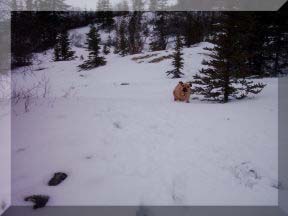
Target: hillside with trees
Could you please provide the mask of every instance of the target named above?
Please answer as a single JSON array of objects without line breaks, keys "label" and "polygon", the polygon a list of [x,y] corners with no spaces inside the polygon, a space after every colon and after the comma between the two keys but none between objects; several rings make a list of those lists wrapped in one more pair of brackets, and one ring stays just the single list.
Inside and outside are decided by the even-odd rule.
[{"label": "hillside with trees", "polygon": [[[155,51],[166,50],[169,42],[175,41],[178,34],[183,40],[183,47],[190,47],[200,42],[211,41],[211,37],[219,31],[218,26],[223,24],[223,18],[226,14],[222,12],[142,12],[136,10],[144,6],[135,0],[132,5],[136,11],[126,12],[111,11],[112,7],[108,0],[100,0],[97,5],[98,9],[103,11],[85,12],[13,12],[12,17],[12,68],[28,65],[32,63],[33,53],[37,52],[41,52],[54,47],[57,42],[57,36],[62,33],[71,29],[92,24],[98,25],[99,30],[111,33],[110,38],[109,47],[113,47],[114,53],[118,53],[122,56],[141,53],[148,50]],[[234,16],[231,16],[227,19],[237,19],[237,27],[239,31],[239,42],[241,45],[237,49],[247,57],[245,63],[250,72],[244,76],[257,76],[262,77],[283,75],[287,73],[287,46],[288,42],[287,29],[287,15],[283,12],[233,12]],[[162,2],[162,8],[166,2]]]}]

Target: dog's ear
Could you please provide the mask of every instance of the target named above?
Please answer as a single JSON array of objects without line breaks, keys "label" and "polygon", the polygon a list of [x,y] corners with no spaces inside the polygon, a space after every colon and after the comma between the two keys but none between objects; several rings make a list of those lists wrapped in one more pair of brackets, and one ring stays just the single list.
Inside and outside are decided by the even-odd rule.
[{"label": "dog's ear", "polygon": [[179,81],[179,84],[183,85],[183,82],[181,81]]},{"label": "dog's ear", "polygon": [[192,82],[188,82],[189,86],[192,87]]}]

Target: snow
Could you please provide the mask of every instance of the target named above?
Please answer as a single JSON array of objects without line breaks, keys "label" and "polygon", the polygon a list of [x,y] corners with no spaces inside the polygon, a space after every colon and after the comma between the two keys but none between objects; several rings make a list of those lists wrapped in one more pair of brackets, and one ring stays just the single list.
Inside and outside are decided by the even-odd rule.
[{"label": "snow", "polygon": [[[12,177],[12,204],[17,205],[30,205],[22,201],[24,197],[33,194],[45,194],[50,196],[49,205],[209,205],[278,205],[278,129],[277,112],[278,102],[277,79],[260,79],[268,85],[259,95],[240,101],[233,101],[227,104],[210,103],[201,101],[192,96],[190,104],[173,101],[172,93],[174,88],[180,80],[187,81],[202,67],[201,63],[208,51],[202,48],[212,45],[204,42],[184,50],[185,65],[184,70],[185,76],[181,79],[168,79],[165,72],[171,69],[171,58],[157,63],[149,63],[152,59],[171,54],[173,50],[158,52],[147,52],[137,55],[122,57],[112,54],[107,55],[107,65],[88,71],[79,72],[77,66],[82,62],[79,58],[68,62],[51,62],[52,50],[45,54],[38,54],[38,61],[30,70],[21,68],[13,72],[13,83],[15,91],[23,91],[33,88],[32,97],[29,103],[29,111],[25,112],[23,99],[13,106],[12,127],[13,136],[12,151],[13,158]],[[48,187],[47,183],[54,172],[65,171],[69,177],[58,187]],[[87,57],[87,51],[80,47],[73,47],[77,54]],[[154,53],[159,54],[146,59],[132,60],[132,58]],[[43,97],[45,90],[49,90],[47,95]],[[83,29],[78,31],[84,33]]]},{"label": "snow", "polygon": [[11,202],[11,111],[10,100],[6,99],[10,96],[10,78],[8,75],[4,75],[0,74],[0,132],[0,171],[1,169],[0,182],[1,187],[0,194],[0,214],[2,214],[9,206]]}]

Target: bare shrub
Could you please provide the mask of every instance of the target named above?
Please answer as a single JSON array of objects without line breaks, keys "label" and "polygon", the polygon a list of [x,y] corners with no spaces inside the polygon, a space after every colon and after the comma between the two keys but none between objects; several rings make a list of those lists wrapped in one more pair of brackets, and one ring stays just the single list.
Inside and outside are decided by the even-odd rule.
[{"label": "bare shrub", "polygon": [[48,79],[45,74],[44,74],[41,79],[41,80],[43,91],[42,97],[45,98],[49,95],[51,89],[49,77]]},{"label": "bare shrub", "polygon": [[33,99],[42,98],[46,98],[50,93],[50,82],[48,78],[44,74],[41,78],[41,80],[37,83],[36,83],[29,87],[17,87],[17,82],[15,81],[13,82],[12,95],[11,97],[12,105],[16,105],[17,104],[21,101],[23,101],[24,105],[24,110],[25,112],[29,112],[33,101]]}]

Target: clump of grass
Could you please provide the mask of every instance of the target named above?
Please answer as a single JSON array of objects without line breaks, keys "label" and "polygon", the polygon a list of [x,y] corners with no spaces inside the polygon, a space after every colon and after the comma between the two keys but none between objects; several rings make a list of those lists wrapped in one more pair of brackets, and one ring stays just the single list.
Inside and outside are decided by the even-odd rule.
[{"label": "clump of grass", "polygon": [[132,60],[135,61],[149,58],[159,55],[155,53],[156,54],[149,54],[141,56],[133,57]]},{"label": "clump of grass", "polygon": [[158,63],[162,61],[167,59],[171,59],[173,56],[171,53],[170,55],[164,56],[159,57],[154,59],[148,62],[151,63]]}]

